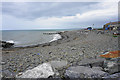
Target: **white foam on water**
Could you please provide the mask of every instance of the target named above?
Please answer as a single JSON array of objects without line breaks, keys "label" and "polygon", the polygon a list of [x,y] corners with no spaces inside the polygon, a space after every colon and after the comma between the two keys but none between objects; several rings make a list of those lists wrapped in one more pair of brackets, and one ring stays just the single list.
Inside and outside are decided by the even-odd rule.
[{"label": "white foam on water", "polygon": [[10,40],[5,42],[11,43],[15,44],[13,45],[16,46],[16,44],[20,44],[21,43],[16,41]]},{"label": "white foam on water", "polygon": [[12,40],[10,40],[8,41],[5,42],[12,43],[16,43]]},{"label": "white foam on water", "polygon": [[[47,43],[58,39],[61,38],[61,35],[57,34],[47,35],[43,35],[43,33],[47,33],[51,32],[52,33],[56,33],[56,31],[38,31],[40,30],[36,31],[32,30],[31,31],[27,30],[26,31],[22,30],[18,31],[20,30],[16,31],[3,31],[3,36],[2,40],[7,42],[10,43],[14,43],[15,48],[16,47],[29,46],[40,44]],[[9,35],[11,36],[8,36]]]},{"label": "white foam on water", "polygon": [[61,38],[61,35],[59,34],[55,34],[53,37],[53,38],[50,42],[57,40]]}]

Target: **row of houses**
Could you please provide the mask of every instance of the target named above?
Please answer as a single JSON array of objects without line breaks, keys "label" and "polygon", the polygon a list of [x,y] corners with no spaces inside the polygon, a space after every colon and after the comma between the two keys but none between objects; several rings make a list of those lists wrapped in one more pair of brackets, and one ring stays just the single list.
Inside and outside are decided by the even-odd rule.
[{"label": "row of houses", "polygon": [[120,21],[116,22],[110,22],[104,25],[103,28],[105,30],[120,30]]}]

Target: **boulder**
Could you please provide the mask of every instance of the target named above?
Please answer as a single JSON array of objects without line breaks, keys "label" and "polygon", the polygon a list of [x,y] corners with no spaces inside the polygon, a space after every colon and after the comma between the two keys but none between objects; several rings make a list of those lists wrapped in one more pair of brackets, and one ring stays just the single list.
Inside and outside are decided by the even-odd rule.
[{"label": "boulder", "polygon": [[110,74],[115,73],[120,71],[120,69],[118,69],[120,66],[120,50],[114,50],[116,51],[105,52],[98,56],[105,58],[103,66],[105,72],[106,71],[110,73]]},{"label": "boulder", "polygon": [[5,48],[9,48],[13,47],[14,43],[13,42],[9,42],[8,40],[8,42],[4,41],[0,41],[1,47]]},{"label": "boulder", "polygon": [[92,67],[92,69],[103,70],[103,68],[101,67]]},{"label": "boulder", "polygon": [[104,58],[100,58],[94,59],[96,58],[89,59],[85,58],[87,59],[83,59],[82,61],[78,62],[78,65],[81,66],[88,66],[92,68],[92,67],[96,67],[103,66],[104,61],[105,59]]},{"label": "boulder", "polygon": [[120,73],[116,73],[114,74],[112,74],[101,78],[119,78],[120,80]]},{"label": "boulder", "polygon": [[103,67],[104,65],[104,70],[110,73],[111,74],[117,72],[119,72],[120,71],[119,66],[120,68],[120,59],[118,58],[115,59],[105,60],[104,63]]},{"label": "boulder", "polygon": [[62,76],[64,72],[66,67],[68,66],[67,63],[68,65],[67,61],[62,60],[58,61],[51,61],[47,63],[51,64],[51,68],[52,67],[55,74],[55,75],[51,77],[56,78],[57,78],[61,76],[61,74]]},{"label": "boulder", "polygon": [[0,73],[2,73],[1,77],[10,78],[11,78],[15,77],[15,73],[14,73],[7,69],[8,70],[2,70],[2,72]]},{"label": "boulder", "polygon": [[50,61],[49,64],[51,64],[52,68],[61,68],[67,66],[67,61],[61,60],[63,61]]},{"label": "boulder", "polygon": [[22,73],[23,74],[18,76],[17,74],[16,77],[19,78],[47,78],[54,75],[56,73],[54,73],[52,68],[50,64],[48,63],[44,63],[30,70],[28,70]]},{"label": "boulder", "polygon": [[109,74],[105,72],[97,69],[93,69],[88,67],[82,66],[78,66],[74,67],[69,67],[66,71],[65,76],[71,78],[100,78],[106,75],[107,75]]}]

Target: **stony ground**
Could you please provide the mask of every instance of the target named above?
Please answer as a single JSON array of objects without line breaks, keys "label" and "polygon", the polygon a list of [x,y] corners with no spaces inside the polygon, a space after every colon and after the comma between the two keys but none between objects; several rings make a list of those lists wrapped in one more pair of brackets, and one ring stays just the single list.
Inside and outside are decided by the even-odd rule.
[{"label": "stony ground", "polygon": [[[21,48],[7,49],[2,51],[2,68],[3,76],[6,77],[13,77],[20,72],[27,71],[25,70],[31,69],[42,63],[43,63],[56,60],[64,60],[68,62],[68,67],[70,66],[74,66],[79,65],[81,60],[86,59],[86,58],[91,59],[95,58],[95,59],[99,57],[98,55],[103,52],[108,51],[119,50],[118,45],[118,37],[113,37],[112,32],[112,31],[101,33],[98,31],[92,31],[79,30],[75,31],[67,31],[61,34],[63,38],[63,39],[50,43],[47,45],[38,46],[30,48]],[[66,68],[58,69],[61,75],[62,76]]]}]

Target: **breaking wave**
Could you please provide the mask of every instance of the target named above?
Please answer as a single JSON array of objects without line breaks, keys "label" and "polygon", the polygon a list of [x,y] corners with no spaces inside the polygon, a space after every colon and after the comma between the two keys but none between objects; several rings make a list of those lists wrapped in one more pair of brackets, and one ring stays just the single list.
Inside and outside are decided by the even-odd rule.
[{"label": "breaking wave", "polygon": [[61,39],[61,35],[60,34],[57,34],[53,35],[53,38],[50,42],[60,39]]}]

